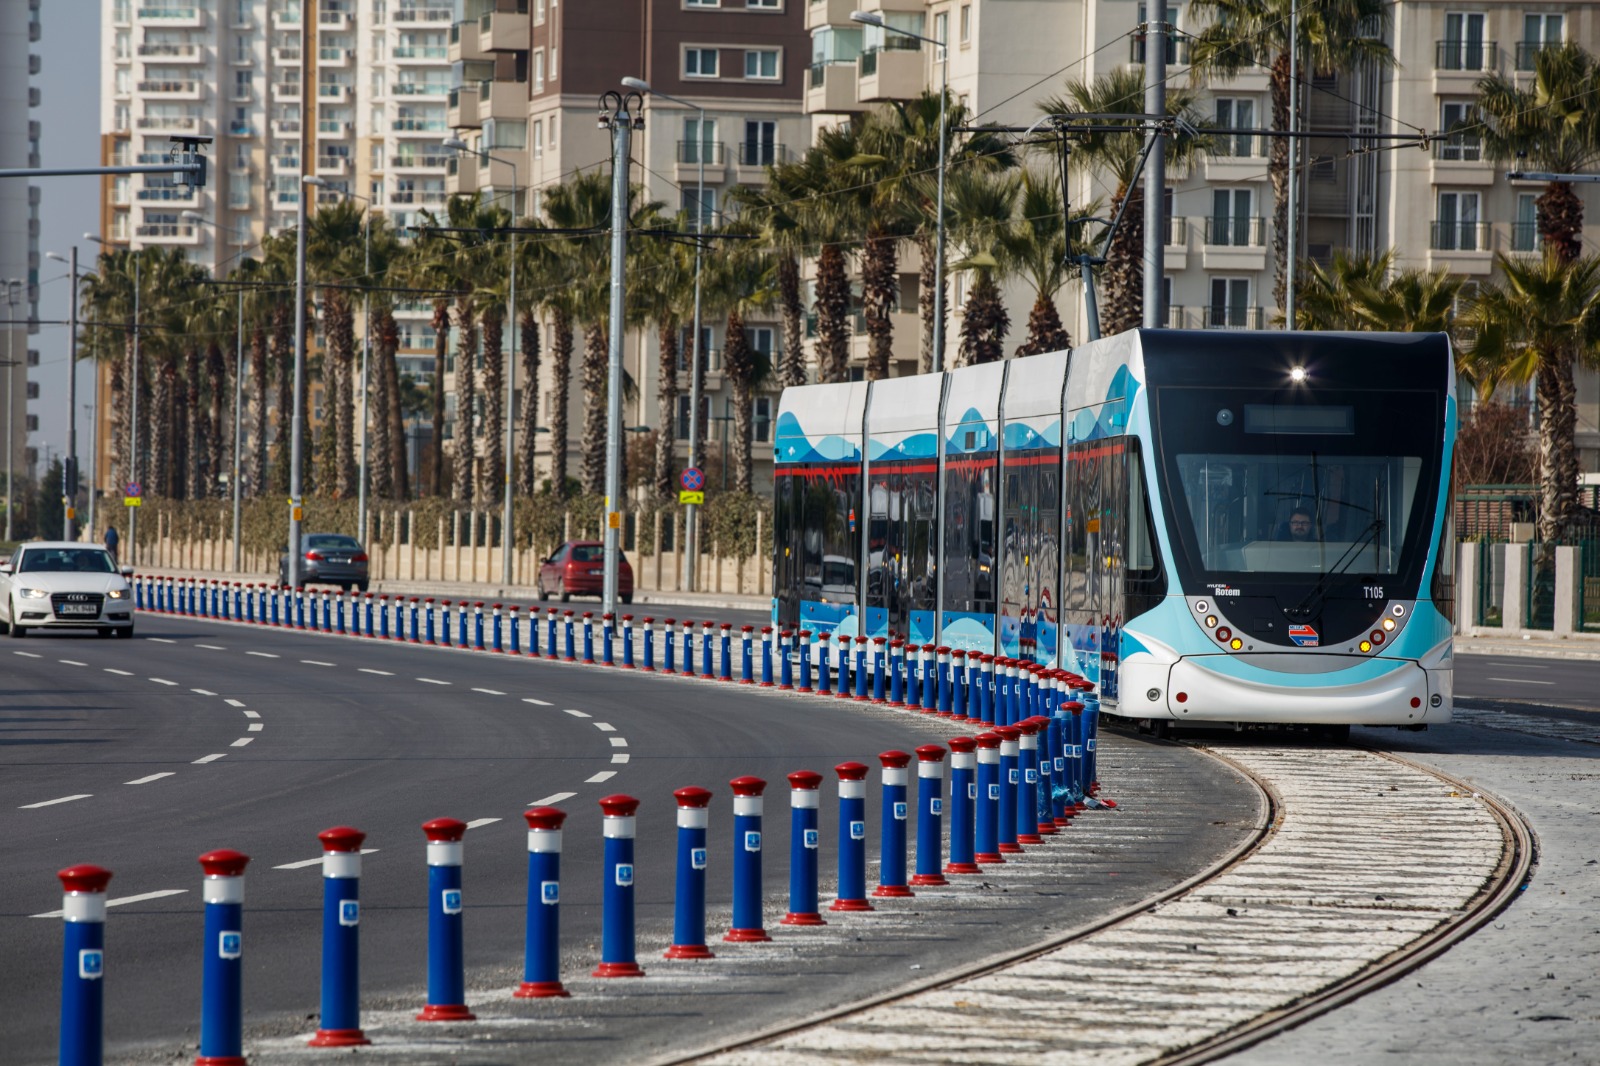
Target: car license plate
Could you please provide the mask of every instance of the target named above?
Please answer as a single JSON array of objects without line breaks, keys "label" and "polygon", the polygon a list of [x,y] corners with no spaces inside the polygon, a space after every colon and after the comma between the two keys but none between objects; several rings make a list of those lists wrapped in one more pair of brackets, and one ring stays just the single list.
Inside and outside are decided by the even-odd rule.
[{"label": "car license plate", "polygon": [[57,615],[98,615],[99,609],[95,604],[65,604],[56,609]]},{"label": "car license plate", "polygon": [[592,576],[599,576],[603,575],[603,569],[591,569],[587,572]]}]

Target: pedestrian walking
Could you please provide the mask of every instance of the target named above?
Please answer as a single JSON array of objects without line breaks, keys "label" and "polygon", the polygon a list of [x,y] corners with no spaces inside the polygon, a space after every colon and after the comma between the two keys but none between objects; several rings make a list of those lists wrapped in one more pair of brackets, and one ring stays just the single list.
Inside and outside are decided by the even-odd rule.
[{"label": "pedestrian walking", "polygon": [[119,542],[119,535],[114,526],[108,526],[103,537],[103,542],[115,565],[120,565],[118,552]]}]

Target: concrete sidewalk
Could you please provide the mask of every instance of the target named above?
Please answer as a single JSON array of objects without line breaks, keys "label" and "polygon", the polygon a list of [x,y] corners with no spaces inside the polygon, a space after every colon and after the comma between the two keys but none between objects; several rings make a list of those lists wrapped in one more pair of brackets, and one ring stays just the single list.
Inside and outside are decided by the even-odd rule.
[{"label": "concrete sidewalk", "polygon": [[1466,634],[1457,634],[1455,642],[1456,654],[1483,655],[1514,655],[1569,660],[1600,660],[1600,634],[1578,634],[1557,636],[1548,631],[1526,631],[1514,633],[1480,627]]}]

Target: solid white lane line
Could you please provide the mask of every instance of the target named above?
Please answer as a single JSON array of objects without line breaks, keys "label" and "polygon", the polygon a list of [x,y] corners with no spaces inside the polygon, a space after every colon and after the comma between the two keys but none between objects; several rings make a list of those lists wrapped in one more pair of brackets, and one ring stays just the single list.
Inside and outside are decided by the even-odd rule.
[{"label": "solid white lane line", "polygon": [[466,823],[466,829],[474,829],[501,821],[503,818],[495,817],[487,817],[473,820]]},{"label": "solid white lane line", "polygon": [[226,753],[217,753],[208,755],[192,761],[192,764],[205,764],[210,763],[225,757]]},{"label": "solid white lane line", "polygon": [[247,730],[253,732],[257,732],[264,729],[264,725],[259,722],[254,722],[247,725]]},{"label": "solid white lane line", "polygon": [[453,684],[452,682],[423,677],[415,678],[420,682],[443,686],[447,686]]},{"label": "solid white lane line", "polygon": [[616,775],[616,771],[607,770],[599,772],[592,776],[586,779],[586,783],[601,783],[608,780]]},{"label": "solid white lane line", "polygon": [[573,792],[559,792],[532,802],[529,806],[547,806],[555,804],[571,798],[577,794]]},{"label": "solid white lane line", "polygon": [[[322,863],[323,859],[320,856],[316,858],[277,865],[272,869],[287,870],[293,870],[306,868]],[[360,850],[362,855],[374,853],[380,850],[375,848],[364,848]]]},{"label": "solid white lane line", "polygon": [[103,668],[104,672],[106,672],[121,676],[133,676],[133,673],[129,671],[112,668]]},{"label": "solid white lane line", "polygon": [[77,794],[20,806],[18,809],[36,809],[83,799],[87,798],[91,798],[92,794]]},{"label": "solid white lane line", "polygon": [[336,664],[330,662],[311,660],[299,660],[302,664],[326,667],[332,667]]},{"label": "solid white lane line", "polygon": [[176,643],[173,639],[150,637],[146,639],[154,642],[171,644]]},{"label": "solid white lane line", "polygon": [[210,650],[226,650],[225,647],[207,644],[196,644],[195,647]]},{"label": "solid white lane line", "polygon": [[393,672],[369,668],[358,668],[358,672],[382,676],[394,676]]},{"label": "solid white lane line", "polygon": [[252,742],[256,738],[252,737],[243,737],[232,742],[231,747],[243,747]]},{"label": "solid white lane line", "polygon": [[1517,678],[1491,677],[1487,680],[1509,683],[1528,684],[1550,686],[1555,685],[1555,682]]},{"label": "solid white lane line", "polygon": [[613,753],[611,760],[612,764],[627,764],[630,760],[630,755],[626,753]]},{"label": "solid white lane line", "polygon": [[580,710],[567,708],[562,712],[581,719],[586,719],[592,716]]},{"label": "solid white lane line", "polygon": [[191,688],[191,692],[205,696],[217,696],[217,693],[207,690],[199,688]]},{"label": "solid white lane line", "polygon": [[73,660],[61,659],[59,662],[66,665],[81,666],[87,666],[87,664],[83,662]]},{"label": "solid white lane line", "polygon": [[547,701],[542,700],[530,697],[524,697],[523,702],[539,706],[550,706],[551,704]]},{"label": "solid white lane line", "polygon": [[1546,665],[1537,665],[1529,663],[1515,662],[1491,662],[1486,665],[1502,668],[1515,669],[1523,669],[1544,670],[1551,668]]},{"label": "solid white lane line", "polygon": [[[105,907],[119,906],[187,893],[187,889],[170,889],[153,891],[120,898],[105,900]],[[40,918],[55,918],[63,916],[63,910],[57,910],[32,915],[29,917]]]},{"label": "solid white lane line", "polygon": [[280,658],[280,656],[276,654],[256,651],[247,651],[245,655],[275,659]]},{"label": "solid white lane line", "polygon": [[243,708],[246,704],[236,699],[228,698],[223,701],[234,708]]},{"label": "solid white lane line", "polygon": [[472,691],[480,693],[501,696],[505,695],[506,693],[502,691],[485,688],[474,687]]},{"label": "solid white lane line", "polygon": [[147,679],[154,683],[172,687],[178,687],[178,682],[156,677],[151,677]]},{"label": "solid white lane line", "polygon": [[42,658],[41,655],[29,652],[21,651],[16,651],[12,654],[23,657],[38,659]]},{"label": "solid white lane line", "polygon": [[252,710],[244,710],[243,712],[246,717],[251,718],[259,718],[260,716],[259,712]]},{"label": "solid white lane line", "polygon": [[627,747],[628,743],[625,737],[616,736],[608,738],[612,747]]},{"label": "solid white lane line", "polygon": [[615,726],[607,722],[593,722],[594,727],[603,732],[615,732]]},{"label": "solid white lane line", "polygon": [[140,785],[175,775],[175,772],[167,771],[169,772],[160,772],[126,782],[127,785]]}]

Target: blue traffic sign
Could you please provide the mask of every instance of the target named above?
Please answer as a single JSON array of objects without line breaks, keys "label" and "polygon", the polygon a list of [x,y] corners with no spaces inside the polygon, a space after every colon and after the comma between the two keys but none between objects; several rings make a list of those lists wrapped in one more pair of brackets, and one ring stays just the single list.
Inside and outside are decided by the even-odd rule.
[{"label": "blue traffic sign", "polygon": [[705,485],[705,476],[703,471],[698,468],[691,467],[683,470],[680,475],[680,485],[683,490],[692,492],[701,491]]}]

